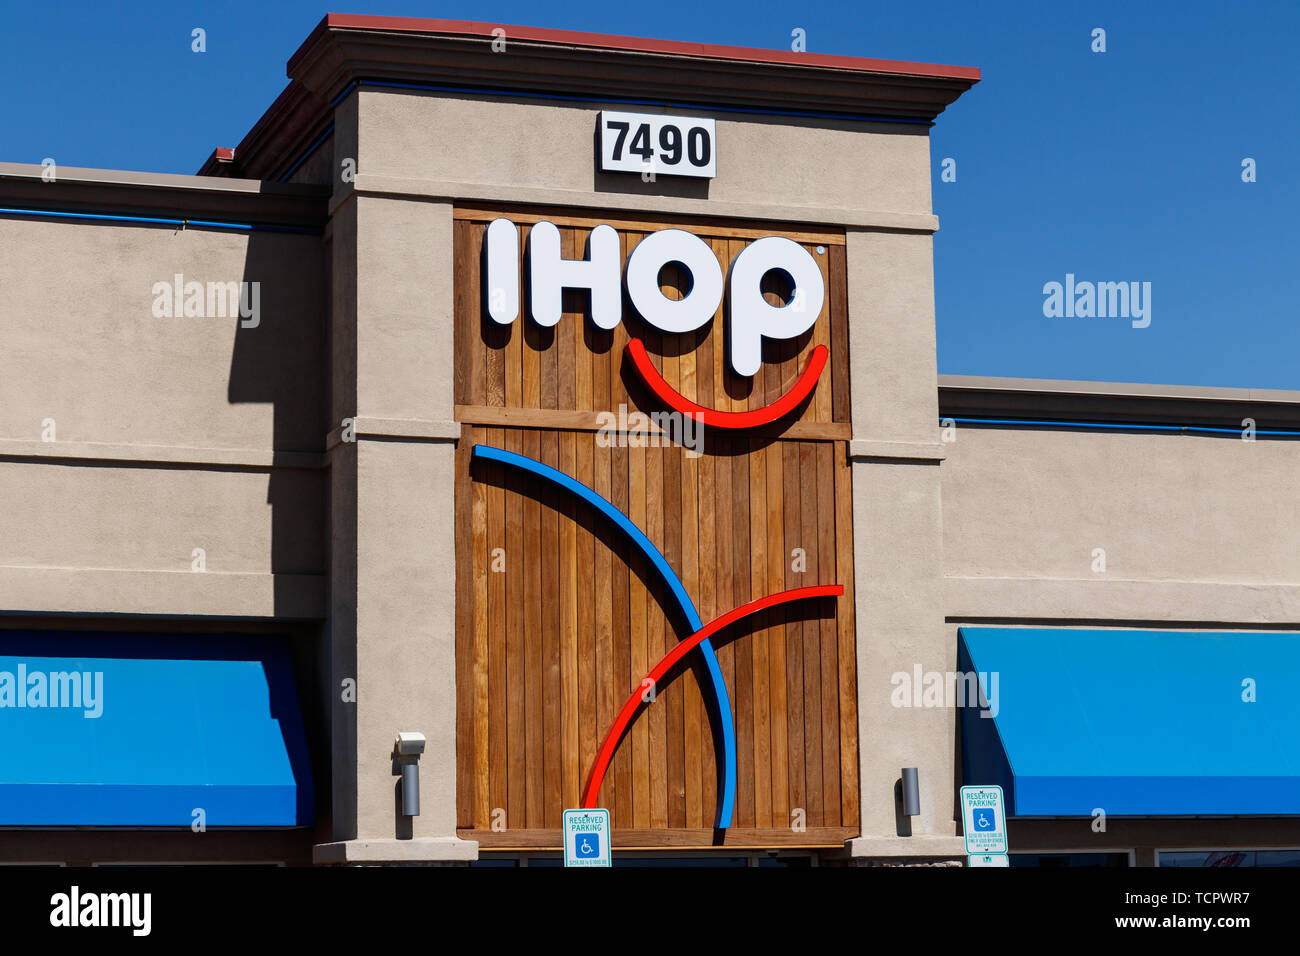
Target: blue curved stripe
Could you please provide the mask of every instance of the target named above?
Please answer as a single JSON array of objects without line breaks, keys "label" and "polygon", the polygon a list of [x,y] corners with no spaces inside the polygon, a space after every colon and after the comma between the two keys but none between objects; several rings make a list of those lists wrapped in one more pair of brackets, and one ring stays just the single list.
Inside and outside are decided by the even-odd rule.
[{"label": "blue curved stripe", "polygon": [[[585,501],[610,520],[627,536],[659,574],[676,601],[679,610],[692,633],[701,630],[703,623],[682,582],[660,551],[632,521],[604,497],[570,476],[534,459],[492,446],[477,444],[473,448],[472,457],[504,464],[530,473],[551,482]],[[710,641],[706,639],[698,645],[706,666],[721,727],[724,772],[724,784],[715,824],[717,828],[729,828],[733,813],[737,775],[735,730],[727,689],[716,655]]]}]

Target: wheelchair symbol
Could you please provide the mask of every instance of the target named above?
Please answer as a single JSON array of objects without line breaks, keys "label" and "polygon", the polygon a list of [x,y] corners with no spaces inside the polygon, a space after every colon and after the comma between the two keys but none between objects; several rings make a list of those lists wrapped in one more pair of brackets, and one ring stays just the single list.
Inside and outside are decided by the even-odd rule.
[{"label": "wheelchair symbol", "polygon": [[992,815],[981,809],[977,811],[975,819],[975,828],[978,830],[990,830],[994,828],[994,820]]},{"label": "wheelchair symbol", "polygon": [[576,856],[582,858],[593,858],[599,856],[599,836],[593,833],[574,834],[574,847]]}]

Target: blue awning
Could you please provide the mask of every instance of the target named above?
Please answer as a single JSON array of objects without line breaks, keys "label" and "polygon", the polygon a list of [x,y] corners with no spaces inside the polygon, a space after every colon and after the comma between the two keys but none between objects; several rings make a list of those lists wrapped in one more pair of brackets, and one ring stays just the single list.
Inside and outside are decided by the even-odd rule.
[{"label": "blue awning", "polygon": [[312,819],[312,781],[288,648],[283,640],[266,637],[0,631],[0,826],[111,826],[188,827],[201,817],[206,827],[278,827],[308,825]]},{"label": "blue awning", "polygon": [[1091,816],[1098,807],[1110,816],[1217,815],[1300,815],[1300,635],[1292,633],[1237,633],[962,627],[959,636],[959,671],[978,673],[987,706],[963,708],[961,716],[963,777],[966,784],[1001,784],[1012,816]]}]

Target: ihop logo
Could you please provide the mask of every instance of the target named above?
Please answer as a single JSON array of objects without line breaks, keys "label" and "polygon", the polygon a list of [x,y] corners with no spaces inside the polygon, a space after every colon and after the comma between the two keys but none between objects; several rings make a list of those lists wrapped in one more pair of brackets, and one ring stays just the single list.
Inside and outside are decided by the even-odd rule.
[{"label": "ihop logo", "polygon": [[[640,318],[657,330],[670,334],[692,333],[710,321],[726,299],[726,347],[730,367],[738,376],[753,377],[762,367],[762,339],[785,340],[798,337],[814,325],[825,303],[825,282],[817,262],[807,250],[787,237],[769,236],[750,243],[735,258],[725,279],[719,259],[706,241],[677,227],[660,230],[645,237],[628,256],[624,275],[619,233],[607,224],[597,225],[588,235],[584,259],[563,258],[559,228],[549,221],[539,221],[530,230],[523,264],[519,261],[519,226],[505,217],[491,221],[485,234],[487,306],[490,320],[502,325],[514,323],[520,312],[521,267],[527,271],[528,313],[538,326],[555,327],[562,314],[562,293],[565,288],[589,292],[591,321],[600,329],[611,330],[623,320],[624,290]],[[632,338],[627,346],[629,360],[653,393],[669,407],[714,427],[745,428],[770,422],[792,410],[810,394],[827,360],[827,348],[818,345],[794,388],[765,408],[746,412],[722,412],[693,404],[664,381],[650,360],[640,339]],[[678,266],[688,279],[682,299],[669,299],[660,288],[659,274],[668,264]],[[761,284],[771,271],[783,278],[792,292],[786,305],[773,305],[764,299]]]}]

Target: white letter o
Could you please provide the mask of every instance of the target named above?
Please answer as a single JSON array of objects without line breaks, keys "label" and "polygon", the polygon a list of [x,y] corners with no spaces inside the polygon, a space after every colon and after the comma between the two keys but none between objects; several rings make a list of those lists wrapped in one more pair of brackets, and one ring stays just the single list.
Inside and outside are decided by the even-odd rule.
[{"label": "white letter o", "polygon": [[[641,241],[630,254],[626,269],[626,281],[629,297],[642,318],[659,330],[670,333],[686,333],[698,329],[713,317],[722,301],[723,289],[723,275],[719,261],[709,245],[697,236],[678,229],[666,229],[651,234]],[[689,293],[679,300],[669,300],[660,289],[659,274],[664,265],[671,262],[681,263],[690,272],[692,285]]]}]

